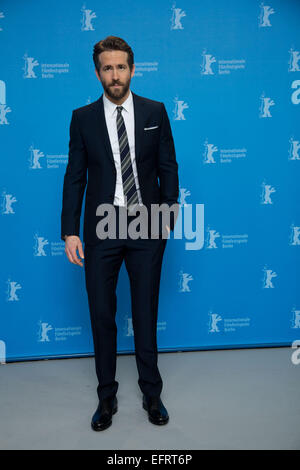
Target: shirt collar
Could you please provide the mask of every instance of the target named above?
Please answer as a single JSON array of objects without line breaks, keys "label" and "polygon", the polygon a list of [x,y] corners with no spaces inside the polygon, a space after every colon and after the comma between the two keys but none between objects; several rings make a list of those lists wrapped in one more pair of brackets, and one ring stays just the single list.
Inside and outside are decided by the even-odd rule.
[{"label": "shirt collar", "polygon": [[[114,103],[106,97],[106,96],[103,92],[103,101],[105,110],[107,111],[110,117],[117,113],[116,109],[118,105]],[[122,103],[122,106],[128,113],[132,105],[133,99],[131,90],[129,90],[129,95],[126,100]]]}]

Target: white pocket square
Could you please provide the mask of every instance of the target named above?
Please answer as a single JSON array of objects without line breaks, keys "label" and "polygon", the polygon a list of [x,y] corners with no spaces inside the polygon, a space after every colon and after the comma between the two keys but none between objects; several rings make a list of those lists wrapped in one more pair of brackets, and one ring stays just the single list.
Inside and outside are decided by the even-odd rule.
[{"label": "white pocket square", "polygon": [[158,125],[156,126],[144,128],[144,130],[149,130],[158,128],[159,126]]}]

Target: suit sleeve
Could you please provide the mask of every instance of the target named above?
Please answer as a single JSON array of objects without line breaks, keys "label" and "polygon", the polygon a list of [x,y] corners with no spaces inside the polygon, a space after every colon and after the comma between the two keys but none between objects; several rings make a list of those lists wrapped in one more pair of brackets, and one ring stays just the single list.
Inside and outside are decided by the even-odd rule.
[{"label": "suit sleeve", "polygon": [[64,235],[75,235],[79,236],[80,226],[80,219],[83,196],[87,181],[87,156],[86,151],[79,127],[78,118],[75,111],[73,111],[70,126],[69,155],[68,162],[64,178],[63,189],[63,196],[61,218],[61,239],[64,240]]},{"label": "suit sleeve", "polygon": [[[161,204],[165,203],[171,206],[177,203],[177,209],[179,209],[178,201],[179,191],[178,164],[176,160],[176,153],[170,123],[167,112],[163,103],[162,103],[162,116],[159,147],[158,156],[158,173],[160,184],[160,196],[161,194],[160,202]],[[175,213],[175,220],[171,212],[170,229],[174,230],[177,215]]]}]

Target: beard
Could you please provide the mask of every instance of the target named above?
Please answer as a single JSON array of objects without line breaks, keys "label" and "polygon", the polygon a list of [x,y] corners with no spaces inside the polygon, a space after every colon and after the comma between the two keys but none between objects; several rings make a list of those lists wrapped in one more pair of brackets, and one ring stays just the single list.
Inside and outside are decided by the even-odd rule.
[{"label": "beard", "polygon": [[[111,84],[107,86],[106,84],[102,83],[104,89],[107,95],[111,98],[116,100],[120,100],[125,96],[129,89],[131,79],[129,78],[125,83],[121,83],[117,81],[112,83]],[[118,88],[114,88],[113,85],[117,84],[121,86]]]}]

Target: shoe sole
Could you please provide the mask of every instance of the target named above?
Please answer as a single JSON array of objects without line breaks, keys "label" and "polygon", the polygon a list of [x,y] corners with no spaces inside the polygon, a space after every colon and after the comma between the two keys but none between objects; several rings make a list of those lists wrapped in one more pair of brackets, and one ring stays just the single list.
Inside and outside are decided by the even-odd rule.
[{"label": "shoe sole", "polygon": [[[149,414],[149,412],[148,414],[148,418],[151,423],[157,425],[164,425],[168,423],[169,419],[169,416],[166,420],[162,421],[157,421],[153,420]],[[147,406],[143,403],[143,408],[148,412],[148,410]]]},{"label": "shoe sole", "polygon": [[[106,429],[111,426],[112,422],[112,420],[110,420],[110,421],[101,427],[99,428],[100,427],[95,428],[92,422],[91,425],[91,426],[94,431],[99,432],[97,431],[102,431]],[[113,415],[118,411],[118,407],[114,408],[112,413]]]}]

